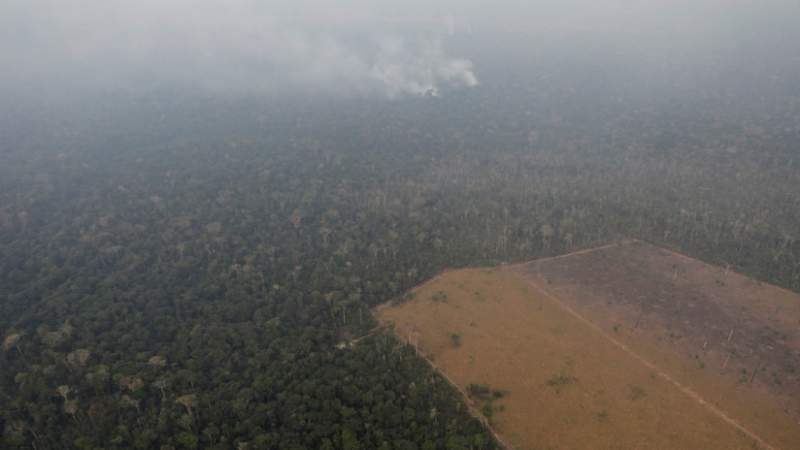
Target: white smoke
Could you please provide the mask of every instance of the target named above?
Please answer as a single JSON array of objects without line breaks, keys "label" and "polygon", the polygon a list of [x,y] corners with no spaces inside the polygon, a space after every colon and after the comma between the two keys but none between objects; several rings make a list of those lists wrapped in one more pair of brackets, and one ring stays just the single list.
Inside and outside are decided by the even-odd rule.
[{"label": "white smoke", "polygon": [[416,48],[409,48],[402,39],[384,39],[381,43],[379,52],[375,62],[370,71],[370,75],[381,82],[385,87],[389,96],[394,97],[403,95],[430,96],[439,96],[442,86],[455,87],[473,87],[477,85],[478,81],[472,70],[472,64],[469,60],[451,58],[445,55],[441,40],[424,42]]},{"label": "white smoke", "polygon": [[[111,0],[12,0],[0,3],[0,24],[7,23],[6,32],[0,29],[0,86],[7,87],[22,84],[63,90],[75,88],[133,89],[164,85],[191,87],[220,91],[279,93],[288,92],[328,92],[346,95],[438,95],[444,88],[476,86],[477,81],[469,61],[448,56],[440,36],[455,29],[454,21],[443,29],[441,20],[435,17],[382,15],[361,2],[349,7],[334,7],[327,3],[308,3],[316,7],[303,10],[250,0],[141,0],[134,2]],[[313,15],[303,15],[304,10],[313,11]]]}]

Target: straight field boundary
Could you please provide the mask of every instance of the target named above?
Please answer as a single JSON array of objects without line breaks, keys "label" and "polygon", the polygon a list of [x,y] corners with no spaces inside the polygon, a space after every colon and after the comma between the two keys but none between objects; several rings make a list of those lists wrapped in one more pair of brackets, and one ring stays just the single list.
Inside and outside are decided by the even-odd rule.
[{"label": "straight field boundary", "polygon": [[528,277],[524,277],[527,283],[558,307],[601,335],[605,339],[637,361],[660,376],[690,398],[707,409],[711,413],[752,439],[762,447],[769,450],[776,450],[773,446],[769,445],[766,441],[749,429],[706,400],[692,389],[684,385],[662,370],[656,365],[643,357],[615,338],[600,327],[583,316],[572,308],[560,301],[557,297]]}]

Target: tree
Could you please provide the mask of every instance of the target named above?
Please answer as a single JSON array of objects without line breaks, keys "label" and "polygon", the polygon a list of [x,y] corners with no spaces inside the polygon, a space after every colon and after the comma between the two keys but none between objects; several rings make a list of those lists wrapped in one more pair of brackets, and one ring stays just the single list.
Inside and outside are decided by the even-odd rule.
[{"label": "tree", "polygon": [[182,431],[176,435],[175,441],[183,448],[190,449],[194,449],[198,448],[199,443],[199,439],[192,433],[187,431]]}]

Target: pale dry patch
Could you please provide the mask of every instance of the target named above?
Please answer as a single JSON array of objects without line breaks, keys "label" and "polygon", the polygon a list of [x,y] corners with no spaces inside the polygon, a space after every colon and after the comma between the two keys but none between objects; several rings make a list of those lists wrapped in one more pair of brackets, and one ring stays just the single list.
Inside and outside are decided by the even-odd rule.
[{"label": "pale dry patch", "polygon": [[[646,309],[639,306],[660,291],[627,301],[613,301],[616,295],[632,295],[628,279],[586,278],[585,270],[605,271],[598,266],[613,266],[619,246],[608,246],[598,250],[580,252],[575,255],[495,269],[471,269],[446,272],[415,289],[412,301],[378,308],[374,313],[383,324],[392,324],[397,335],[411,344],[464,393],[470,383],[480,383],[508,393],[493,402],[492,427],[515,448],[612,449],[698,449],[800,448],[800,429],[785,399],[758,379],[741,384],[738,373],[721,367],[724,361],[723,349],[729,329],[718,339],[702,329],[703,352],[688,352],[686,345],[695,345],[699,338],[666,339],[657,319],[666,307]],[[787,328],[796,319],[783,317],[773,322],[780,328],[782,343],[794,342]],[[764,299],[759,315],[775,312],[775,305]],[[792,314],[793,303],[781,301],[777,312]],[[727,272],[732,290],[740,290],[743,282]],[[657,289],[672,289],[663,280],[655,281]],[[704,280],[691,279],[693,294]],[[774,295],[777,288],[768,287],[761,294]],[[581,257],[590,263],[586,267],[576,265]],[[629,241],[620,247],[644,245]],[[651,257],[652,248],[638,248]],[[689,314],[703,307],[688,307]],[[652,268],[644,264],[641,274]],[[672,272],[659,277],[672,279]],[[695,302],[708,302],[696,295]],[[779,289],[784,296],[793,294]]]}]

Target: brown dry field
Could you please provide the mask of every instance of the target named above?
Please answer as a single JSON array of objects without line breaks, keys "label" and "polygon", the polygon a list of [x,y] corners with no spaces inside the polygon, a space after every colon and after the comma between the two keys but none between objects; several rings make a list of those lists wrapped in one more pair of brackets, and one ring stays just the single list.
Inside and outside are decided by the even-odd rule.
[{"label": "brown dry field", "polygon": [[[620,244],[512,266],[447,271],[413,290],[413,300],[378,307],[374,314],[384,324],[391,324],[398,337],[409,342],[462,392],[471,383],[486,384],[507,394],[493,402],[492,427],[510,447],[518,449],[707,449],[800,448],[800,295],[642,242],[628,241]],[[466,399],[477,409],[483,401]],[[452,334],[460,335],[460,344],[453,343]]]}]

